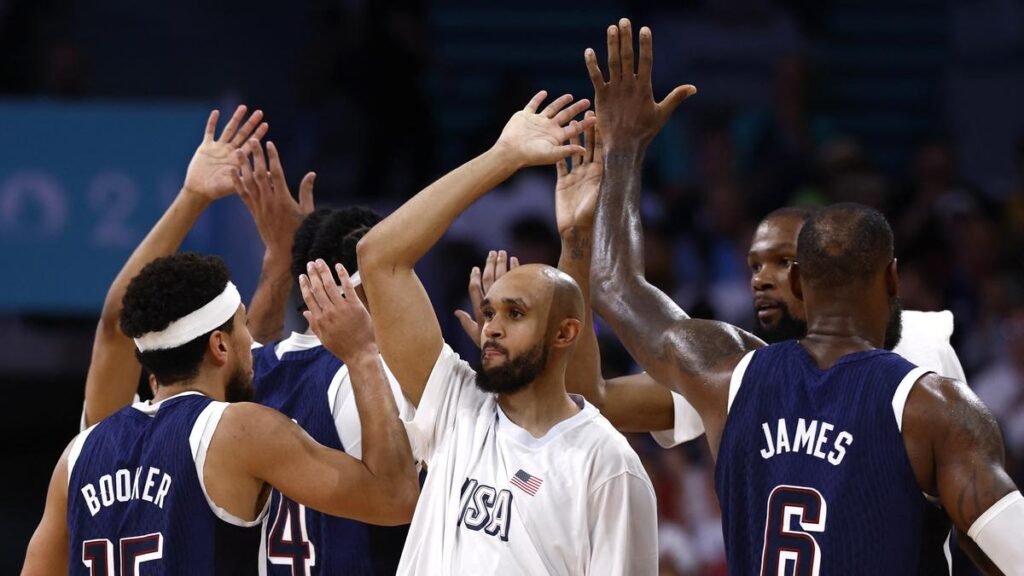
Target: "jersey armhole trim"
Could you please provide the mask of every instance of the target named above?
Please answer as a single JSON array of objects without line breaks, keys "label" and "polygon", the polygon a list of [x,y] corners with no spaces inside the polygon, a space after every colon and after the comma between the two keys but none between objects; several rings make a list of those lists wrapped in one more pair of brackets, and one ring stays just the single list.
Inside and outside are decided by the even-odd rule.
[{"label": "jersey armhole trim", "polygon": [[70,479],[75,465],[82,451],[86,439],[96,427],[95,424],[80,432],[73,442],[68,455],[67,466],[67,484],[70,488]]},{"label": "jersey armhole trim", "polygon": [[734,369],[730,379],[726,416],[729,413],[742,383],[745,372],[749,365],[756,350],[751,350],[745,354]]},{"label": "jersey armhole trim", "polygon": [[200,414],[194,424],[189,439],[191,453],[195,463],[198,481],[204,496],[211,510],[219,519],[230,524],[245,528],[256,526],[261,523],[266,515],[270,500],[269,496],[263,508],[254,520],[246,521],[232,514],[215,503],[210,496],[205,485],[204,476],[205,462],[210,442],[225,410],[230,406],[227,402],[215,402],[210,403]]},{"label": "jersey armhole trim", "polygon": [[914,384],[925,374],[932,371],[922,367],[915,367],[901,380],[894,393],[892,404],[895,418],[899,431],[902,432],[902,420],[906,402]]}]

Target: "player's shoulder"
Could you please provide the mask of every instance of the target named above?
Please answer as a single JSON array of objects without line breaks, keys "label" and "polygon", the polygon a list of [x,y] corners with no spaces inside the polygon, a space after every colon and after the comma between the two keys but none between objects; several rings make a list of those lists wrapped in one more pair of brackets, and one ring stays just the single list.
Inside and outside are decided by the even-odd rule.
[{"label": "player's shoulder", "polygon": [[578,438],[574,440],[577,445],[586,449],[593,467],[592,476],[594,480],[600,482],[602,478],[606,478],[627,473],[646,476],[642,462],[626,437],[620,432],[602,415],[591,405],[587,404],[585,411],[593,410],[594,414],[589,414],[585,423],[576,430]]}]

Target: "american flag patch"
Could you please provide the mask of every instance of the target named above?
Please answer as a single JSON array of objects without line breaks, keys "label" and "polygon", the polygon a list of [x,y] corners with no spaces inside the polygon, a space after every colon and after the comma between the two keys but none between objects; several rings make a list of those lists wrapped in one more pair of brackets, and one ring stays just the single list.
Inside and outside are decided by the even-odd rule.
[{"label": "american flag patch", "polygon": [[543,482],[539,477],[533,476],[521,469],[516,472],[510,481],[512,484],[528,494],[532,496],[536,494]]}]

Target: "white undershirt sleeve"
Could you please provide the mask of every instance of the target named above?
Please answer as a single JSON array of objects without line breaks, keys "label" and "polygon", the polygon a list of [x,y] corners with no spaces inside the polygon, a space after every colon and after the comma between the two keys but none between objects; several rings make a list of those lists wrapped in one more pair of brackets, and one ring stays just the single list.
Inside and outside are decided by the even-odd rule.
[{"label": "white undershirt sleeve", "polygon": [[968,536],[977,543],[980,549],[1008,576],[1024,576],[1024,498],[1019,490],[1005,496],[993,505],[974,522],[968,532]]},{"label": "white undershirt sleeve", "polygon": [[674,427],[668,430],[651,432],[652,438],[662,447],[667,449],[695,439],[704,434],[703,422],[695,408],[686,401],[684,397],[676,392],[671,392],[674,408]]},{"label": "white undershirt sleeve", "polygon": [[594,489],[588,500],[588,515],[590,519],[591,553],[588,573],[606,575],[641,576],[656,575],[658,571],[658,544],[656,498],[649,480],[626,472],[610,479]]}]

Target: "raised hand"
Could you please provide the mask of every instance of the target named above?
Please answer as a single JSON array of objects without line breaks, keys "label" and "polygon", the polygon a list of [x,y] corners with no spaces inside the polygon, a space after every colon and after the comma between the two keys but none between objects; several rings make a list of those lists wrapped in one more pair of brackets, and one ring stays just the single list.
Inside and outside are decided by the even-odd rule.
[{"label": "raised hand", "polygon": [[362,354],[378,354],[369,314],[356,293],[346,269],[340,263],[335,266],[342,285],[340,290],[334,281],[329,268],[323,259],[307,263],[307,274],[301,275],[299,280],[302,296],[309,310],[302,313],[324,346],[345,363],[351,363]]},{"label": "raised hand", "polygon": [[[556,221],[559,233],[563,235],[573,227],[592,228],[598,195],[604,171],[602,143],[596,125],[592,125],[584,130],[584,154],[571,156],[572,165],[570,170],[569,159],[563,159],[556,163],[557,179],[555,195],[556,205]],[[595,114],[588,110],[585,119],[592,118]],[[572,143],[577,143],[575,138]]]},{"label": "raised hand", "polygon": [[[279,154],[273,142],[266,142],[266,154],[256,138],[250,140],[241,148],[234,151],[235,159],[242,169],[231,172],[234,187],[253,217],[260,236],[268,250],[289,255],[295,233],[304,218],[314,210],[313,188],[316,175],[313,171],[306,174],[300,184],[298,202],[293,198],[287,185]],[[250,155],[251,162],[245,158]]]},{"label": "raised hand", "polygon": [[479,347],[480,343],[483,320],[481,305],[483,298],[494,282],[510,270],[519,267],[519,260],[515,257],[509,258],[506,252],[502,250],[497,252],[492,250],[488,255],[483,272],[477,267],[473,267],[470,275],[468,292],[473,312],[473,316],[462,310],[456,310],[455,314],[464,330],[473,342]]},{"label": "raised hand", "polygon": [[599,66],[596,53],[591,47],[585,50],[585,60],[595,91],[595,106],[599,113],[597,121],[605,146],[637,144],[642,146],[649,143],[665,123],[673,111],[686,99],[697,92],[693,85],[682,85],[675,88],[660,103],[654,100],[651,79],[651,72],[653,63],[652,34],[649,28],[643,26],[640,31],[639,48],[639,64],[634,72],[634,58],[632,25],[628,19],[622,18],[617,25],[610,26],[607,31],[608,77],[606,81]]},{"label": "raised hand", "polygon": [[570,105],[573,99],[568,93],[556,99],[539,112],[536,111],[547,96],[547,91],[540,91],[530,101],[523,110],[516,112],[507,123],[497,141],[496,147],[502,148],[513,155],[519,167],[552,164],[572,154],[584,154],[583,148],[575,144],[564,144],[568,140],[572,140],[583,130],[594,122],[594,118],[585,118],[581,123],[573,119],[590,107],[590,101],[585,99]]},{"label": "raised hand", "polygon": [[267,133],[269,127],[267,123],[261,122],[264,112],[257,110],[243,123],[247,110],[246,106],[241,105],[236,110],[218,138],[214,138],[220,112],[214,109],[209,116],[202,142],[196,151],[189,165],[184,184],[185,190],[195,193],[210,201],[230,195],[235,190],[232,175],[239,170],[241,162],[235,153],[251,137],[257,141]]}]

